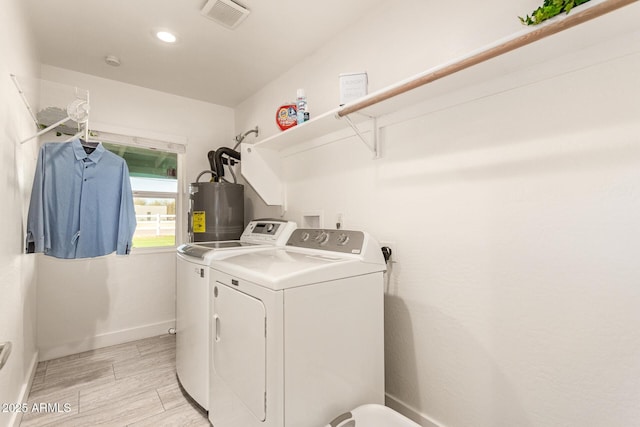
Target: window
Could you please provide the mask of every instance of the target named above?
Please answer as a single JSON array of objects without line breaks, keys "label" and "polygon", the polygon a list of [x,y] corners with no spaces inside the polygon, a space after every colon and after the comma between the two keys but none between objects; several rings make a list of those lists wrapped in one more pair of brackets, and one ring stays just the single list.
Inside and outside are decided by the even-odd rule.
[{"label": "window", "polygon": [[133,248],[164,247],[176,246],[176,235],[178,192],[178,182],[177,175],[178,153],[136,146],[123,145],[103,141],[104,148],[125,159],[128,165],[133,193],[137,224],[133,240]]}]

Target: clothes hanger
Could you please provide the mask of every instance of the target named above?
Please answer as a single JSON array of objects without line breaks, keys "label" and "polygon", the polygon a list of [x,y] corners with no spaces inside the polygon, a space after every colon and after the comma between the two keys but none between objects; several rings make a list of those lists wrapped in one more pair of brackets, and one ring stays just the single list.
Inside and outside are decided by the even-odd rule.
[{"label": "clothes hanger", "polygon": [[101,141],[89,138],[90,135],[87,127],[79,132],[69,138],[64,142],[70,142],[76,139],[78,139],[83,147],[90,148],[96,148],[101,142]]},{"label": "clothes hanger", "polygon": [[[86,110],[86,116],[82,117],[82,121],[77,121],[79,128],[81,127],[80,123],[84,124],[84,127],[70,138],[64,142],[70,142],[78,138],[80,142],[85,149],[88,154],[92,152],[102,141],[94,140],[90,139],[89,123],[88,110],[88,105],[82,109]],[[75,107],[76,109],[79,107]],[[88,99],[88,93],[87,96]]]}]

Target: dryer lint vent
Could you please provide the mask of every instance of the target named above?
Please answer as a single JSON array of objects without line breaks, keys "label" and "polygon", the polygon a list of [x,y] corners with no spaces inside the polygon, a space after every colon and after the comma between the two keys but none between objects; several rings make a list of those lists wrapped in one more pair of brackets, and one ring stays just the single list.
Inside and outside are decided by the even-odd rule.
[{"label": "dryer lint vent", "polygon": [[240,5],[230,0],[209,0],[201,11],[202,14],[208,18],[228,28],[233,29],[237,27],[248,15],[251,11]]}]

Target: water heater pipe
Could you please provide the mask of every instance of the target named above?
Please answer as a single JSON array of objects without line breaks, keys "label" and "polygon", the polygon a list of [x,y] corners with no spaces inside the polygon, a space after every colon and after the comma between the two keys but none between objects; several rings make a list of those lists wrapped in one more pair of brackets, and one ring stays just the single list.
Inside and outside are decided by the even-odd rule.
[{"label": "water heater pipe", "polygon": [[239,152],[227,147],[222,147],[215,151],[215,170],[217,174],[217,179],[220,180],[224,175],[224,167],[222,159],[222,155],[226,155],[239,161],[241,159],[241,155]]}]

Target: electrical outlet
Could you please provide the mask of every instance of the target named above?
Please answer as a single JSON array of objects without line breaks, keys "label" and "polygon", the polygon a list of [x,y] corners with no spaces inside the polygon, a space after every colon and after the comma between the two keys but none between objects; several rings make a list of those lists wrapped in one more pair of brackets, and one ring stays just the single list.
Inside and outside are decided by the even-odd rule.
[{"label": "electrical outlet", "polygon": [[381,248],[382,247],[387,247],[391,249],[391,256],[389,261],[393,263],[395,263],[399,262],[398,251],[398,247],[395,241],[392,241],[384,240],[379,242]]}]

